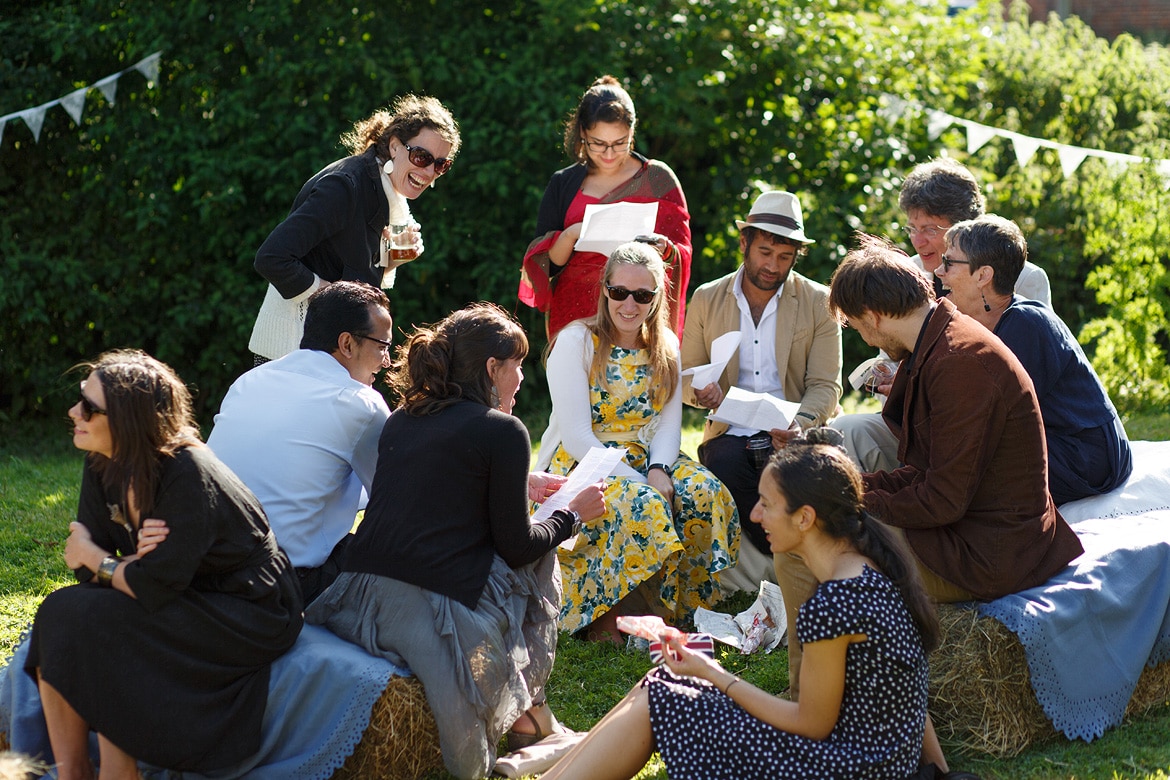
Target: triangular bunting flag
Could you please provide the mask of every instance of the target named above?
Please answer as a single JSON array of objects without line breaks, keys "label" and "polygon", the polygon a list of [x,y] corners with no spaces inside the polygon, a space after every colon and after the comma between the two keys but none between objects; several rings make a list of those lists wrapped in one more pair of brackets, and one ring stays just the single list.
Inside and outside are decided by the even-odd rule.
[{"label": "triangular bunting flag", "polygon": [[48,108],[59,101],[53,101],[42,105],[19,112],[19,115],[32,132],[34,136],[34,141],[39,142],[39,136],[42,127],[45,114]]},{"label": "triangular bunting flag", "polygon": [[1039,139],[1012,132],[1005,132],[1004,135],[1011,139],[1019,167],[1026,167],[1040,146]]},{"label": "triangular bunting flag", "polygon": [[121,74],[119,73],[104,78],[98,81],[95,85],[100,91],[110,105],[114,105],[118,80]]},{"label": "triangular bunting flag", "polygon": [[88,87],[83,87],[61,98],[60,103],[73,120],[74,124],[80,126],[82,113],[84,108]]},{"label": "triangular bunting flag", "polygon": [[1061,164],[1063,174],[1065,178],[1070,177],[1079,167],[1084,160],[1088,155],[1090,150],[1080,147],[1062,145],[1058,144],[1056,147]]},{"label": "triangular bunting flag", "polygon": [[928,128],[927,126],[928,137],[931,141],[936,140],[942,133],[945,130],[953,124],[954,118],[944,112],[936,110],[930,110],[928,113]]},{"label": "triangular bunting flag", "polygon": [[994,128],[976,123],[972,122],[963,122],[962,124],[966,125],[968,138],[967,148],[968,154],[973,154],[985,145],[990,139],[996,135],[998,131]]},{"label": "triangular bunting flag", "polygon": [[1163,178],[1165,185],[1165,189],[1170,190],[1170,160],[1160,160],[1156,167],[1157,171]]},{"label": "triangular bunting flag", "polygon": [[1098,157],[1103,160],[1111,173],[1115,175],[1119,174],[1131,163],[1139,162],[1143,159],[1134,155],[1103,151],[1093,152],[1093,156]]},{"label": "triangular bunting flag", "polygon": [[878,109],[877,114],[884,119],[892,123],[896,122],[902,118],[906,112],[909,106],[909,102],[897,96],[889,95],[885,95],[886,105]]},{"label": "triangular bunting flag", "polygon": [[5,127],[7,123],[7,118],[0,118],[0,144],[2,144],[3,135]]},{"label": "triangular bunting flag", "polygon": [[148,81],[152,83],[157,82],[159,74],[159,63],[161,51],[152,54],[135,64],[134,68],[140,72]]}]

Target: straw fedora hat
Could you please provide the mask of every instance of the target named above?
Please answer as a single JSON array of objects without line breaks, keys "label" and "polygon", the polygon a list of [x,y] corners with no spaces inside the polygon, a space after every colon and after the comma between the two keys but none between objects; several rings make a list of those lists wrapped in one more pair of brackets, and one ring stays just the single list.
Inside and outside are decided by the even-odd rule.
[{"label": "straw fedora hat", "polygon": [[794,194],[784,191],[771,191],[763,193],[756,199],[746,220],[736,220],[737,229],[742,230],[749,226],[806,244],[817,243],[804,235],[804,223],[799,201]]}]

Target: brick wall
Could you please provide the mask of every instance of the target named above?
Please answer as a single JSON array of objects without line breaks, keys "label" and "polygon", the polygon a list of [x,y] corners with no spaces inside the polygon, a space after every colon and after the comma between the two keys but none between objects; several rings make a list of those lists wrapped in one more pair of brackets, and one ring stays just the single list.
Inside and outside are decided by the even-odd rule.
[{"label": "brick wall", "polygon": [[[1031,19],[1040,21],[1045,20],[1050,12],[1057,12],[1066,7],[1070,14],[1078,16],[1103,37],[1112,38],[1123,32],[1128,32],[1140,36],[1163,40],[1170,38],[1170,0],[1027,0],[1032,10]],[[1010,0],[1005,0],[1005,6],[1010,4]]]}]

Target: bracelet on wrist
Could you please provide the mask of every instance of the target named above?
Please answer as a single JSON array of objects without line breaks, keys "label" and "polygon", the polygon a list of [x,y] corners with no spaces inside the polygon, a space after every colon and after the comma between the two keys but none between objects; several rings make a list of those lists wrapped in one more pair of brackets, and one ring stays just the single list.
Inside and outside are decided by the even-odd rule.
[{"label": "bracelet on wrist", "polygon": [[728,684],[723,691],[724,695],[728,695],[731,688],[737,683],[741,681],[741,678],[733,676],[732,682],[731,680]]},{"label": "bracelet on wrist", "polygon": [[117,568],[120,563],[120,559],[112,556],[106,556],[102,561],[98,568],[96,575],[97,584],[104,587],[112,587],[113,576]]},{"label": "bracelet on wrist", "polygon": [[560,510],[561,511],[567,514],[571,519],[571,524],[569,533],[567,538],[571,538],[580,532],[582,527],[582,520],[580,514],[573,510],[566,508]]}]

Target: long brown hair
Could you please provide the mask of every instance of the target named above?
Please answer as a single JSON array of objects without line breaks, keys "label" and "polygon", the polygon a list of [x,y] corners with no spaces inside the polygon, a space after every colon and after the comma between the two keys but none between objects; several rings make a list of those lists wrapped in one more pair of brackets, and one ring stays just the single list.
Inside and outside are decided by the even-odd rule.
[{"label": "long brown hair", "polygon": [[401,396],[401,408],[411,415],[420,416],[432,414],[465,399],[491,406],[492,379],[487,372],[487,360],[494,357],[498,360],[522,359],[528,354],[528,341],[522,327],[497,304],[481,301],[456,311],[432,327],[418,327],[398,349],[389,377],[390,384]]},{"label": "long brown hair", "polygon": [[129,508],[131,492],[138,512],[146,512],[153,508],[163,460],[186,446],[203,446],[193,416],[191,397],[187,387],[169,366],[139,349],[105,351],[95,361],[80,366],[95,375],[103,389],[112,444],[112,454],[109,458],[97,453],[89,453],[90,462],[106,488],[117,490],[124,505]]},{"label": "long brown hair", "polygon": [[590,378],[609,390],[605,369],[617,337],[617,329],[609,312],[607,287],[616,268],[623,265],[644,267],[651,275],[658,291],[641,329],[641,338],[650,356],[650,382],[654,404],[662,404],[672,396],[678,381],[678,353],[672,347],[669,307],[667,303],[669,282],[662,259],[654,248],[645,243],[631,242],[619,246],[609,257],[603,271],[596,315],[585,323],[598,340],[590,368]]}]

